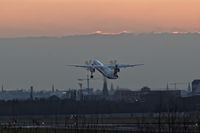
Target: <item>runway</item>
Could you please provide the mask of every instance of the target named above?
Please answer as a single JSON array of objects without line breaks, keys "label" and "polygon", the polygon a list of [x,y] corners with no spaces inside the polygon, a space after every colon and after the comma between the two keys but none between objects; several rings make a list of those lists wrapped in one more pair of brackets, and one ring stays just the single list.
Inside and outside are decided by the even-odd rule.
[{"label": "runway", "polygon": [[159,121],[159,114],[110,114],[92,115],[94,114],[88,115],[83,115],[75,116],[77,115],[57,116],[27,116],[19,117],[21,116],[15,117],[3,117],[0,120],[0,128],[24,129],[48,129],[71,130],[82,130],[117,131],[136,131],[143,132],[141,131],[158,132],[200,132],[200,123],[196,118],[200,115],[191,115],[187,113],[188,117],[186,117],[181,113],[172,116],[167,118],[167,114],[163,114]]},{"label": "runway", "polygon": [[[151,123],[141,124],[77,124],[79,125],[73,124],[56,124],[50,125],[45,123],[41,123],[41,125],[30,125],[23,123],[17,123],[14,125],[7,125],[5,124],[3,125],[9,128],[15,128],[34,129],[61,129],[68,130],[66,129],[75,130],[95,130],[114,131],[141,131],[162,132],[170,131],[177,132],[182,132],[186,130],[191,132],[199,132],[199,125],[195,124],[196,123],[181,124],[175,124],[171,125],[167,124],[159,124],[155,123],[149,124]],[[3,126],[2,122],[1,124],[1,128]]]}]

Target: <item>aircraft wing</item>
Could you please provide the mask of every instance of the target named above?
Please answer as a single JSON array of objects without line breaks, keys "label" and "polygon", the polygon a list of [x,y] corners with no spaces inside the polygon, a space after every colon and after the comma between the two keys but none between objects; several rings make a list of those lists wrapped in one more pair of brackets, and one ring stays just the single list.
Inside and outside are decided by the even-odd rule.
[{"label": "aircraft wing", "polygon": [[91,69],[98,68],[102,68],[104,66],[91,65],[66,65],[69,66],[75,67],[84,68]]},{"label": "aircraft wing", "polygon": [[115,68],[116,66],[117,65],[118,68],[125,68],[138,66],[145,65],[143,64],[116,64],[116,65],[114,64],[109,64],[111,65],[106,65],[110,68]]}]

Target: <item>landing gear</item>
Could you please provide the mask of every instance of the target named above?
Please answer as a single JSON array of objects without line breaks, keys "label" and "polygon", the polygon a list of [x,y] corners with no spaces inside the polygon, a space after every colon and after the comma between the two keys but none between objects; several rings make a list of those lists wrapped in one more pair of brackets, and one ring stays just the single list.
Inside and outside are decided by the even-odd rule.
[{"label": "landing gear", "polygon": [[93,74],[95,71],[94,67],[93,69],[90,69],[91,74],[90,78],[92,79],[94,77]]}]

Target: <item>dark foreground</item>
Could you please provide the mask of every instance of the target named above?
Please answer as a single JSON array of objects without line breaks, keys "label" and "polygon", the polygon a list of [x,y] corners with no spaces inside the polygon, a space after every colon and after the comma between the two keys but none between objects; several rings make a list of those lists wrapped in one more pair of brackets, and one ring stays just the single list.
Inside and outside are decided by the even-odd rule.
[{"label": "dark foreground", "polygon": [[146,95],[144,99],[136,102],[117,101],[99,100],[86,100],[80,101],[65,99],[60,99],[53,96],[47,99],[22,100],[12,100],[8,101],[0,100],[0,116],[10,116],[39,115],[57,115],[80,114],[99,114],[122,113],[139,113],[143,112],[147,113],[168,112],[196,112],[200,111],[200,96],[196,96],[184,98],[180,97],[174,97],[170,95],[166,95],[165,93],[159,94],[152,95]]},{"label": "dark foreground", "polygon": [[157,113],[153,114],[114,114],[110,115],[106,114],[99,116],[90,115],[84,116],[78,116],[74,115],[70,116],[58,116],[56,117],[52,116],[48,116],[28,117],[16,117],[13,119],[10,117],[1,117],[0,122],[0,133],[65,133],[123,133],[131,133],[129,132],[138,133],[192,133],[192,132],[196,133],[200,133],[200,117],[199,113]]},{"label": "dark foreground", "polygon": [[[164,130],[161,128],[161,130],[157,130],[159,129],[154,127],[158,125],[153,125],[155,126],[151,126],[148,128],[142,128],[139,130],[119,130],[107,129],[102,128],[101,130],[100,128],[94,129],[82,129],[76,128],[70,129],[66,128],[62,128],[38,127],[20,127],[0,128],[0,133],[199,133],[200,130],[198,128],[190,130],[187,130],[187,126],[184,131],[183,127],[180,127],[180,129],[172,130]],[[153,130],[151,129],[156,128]],[[163,126],[165,125],[160,126],[162,127]],[[177,126],[176,124],[175,126]]]},{"label": "dark foreground", "polygon": [[63,129],[47,128],[2,128],[1,130],[0,128],[0,133],[130,133],[130,131],[114,131],[98,130],[83,130],[79,129],[81,130],[73,129]]}]

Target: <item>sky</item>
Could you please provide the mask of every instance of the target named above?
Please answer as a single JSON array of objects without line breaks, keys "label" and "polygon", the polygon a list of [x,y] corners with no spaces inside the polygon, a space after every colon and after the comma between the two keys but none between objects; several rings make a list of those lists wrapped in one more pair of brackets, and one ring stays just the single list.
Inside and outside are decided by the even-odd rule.
[{"label": "sky", "polygon": [[[0,0],[0,60],[1,64],[0,69],[0,84],[4,84],[6,88],[10,89],[23,88],[29,88],[30,85],[34,85],[38,90],[49,89],[54,83],[57,88],[69,88],[78,87],[77,78],[86,77],[86,71],[79,70],[72,68],[66,68],[65,64],[82,64],[89,59],[98,59],[107,64],[113,59],[117,59],[119,63],[128,63],[130,64],[141,63],[146,65],[133,69],[123,70],[120,74],[120,79],[113,81],[109,81],[109,86],[111,82],[122,87],[136,89],[146,85],[152,88],[164,88],[167,82],[190,82],[194,79],[199,79],[199,73],[200,63],[194,59],[199,56],[200,42],[200,0]],[[96,88],[102,88],[102,81],[93,81],[90,85]],[[85,36],[79,36],[61,37],[70,35],[87,35]],[[198,32],[198,34],[184,34],[188,32]],[[44,38],[40,36],[55,36],[52,38]],[[163,32],[169,32],[174,34],[159,34]],[[135,34],[118,34],[122,33],[137,33]],[[102,77],[97,72],[97,77]],[[91,33],[98,33],[96,36]],[[156,35],[151,33],[156,31]],[[112,36],[104,36],[107,35],[112,34]],[[20,37],[20,39],[15,38]]]},{"label": "sky", "polygon": [[[124,64],[143,64],[145,65],[132,68],[121,69],[119,75],[119,79],[112,80],[108,80],[108,88],[113,83],[114,87],[127,88],[134,90],[140,90],[143,86],[147,86],[153,89],[166,89],[167,81],[169,84],[169,88],[174,89],[174,86],[169,83],[176,82],[186,82],[186,84],[181,85],[177,85],[177,88],[182,89],[186,89],[189,82],[191,82],[195,79],[200,79],[200,62],[198,61],[200,45],[200,34],[159,34],[147,33],[138,35],[132,34],[108,35],[100,35],[102,34],[90,35],[74,36],[58,38],[59,37],[9,38],[6,39],[0,38],[0,85],[3,84],[5,90],[22,89],[29,90],[31,85],[34,86],[34,90],[50,90],[53,83],[55,88],[61,90],[75,89],[79,88],[78,81],[79,78],[86,78],[87,72],[85,69],[71,67],[67,67],[66,65],[73,64],[84,65],[87,60],[99,59],[103,64],[109,64],[109,61],[113,60],[117,60],[117,63]],[[102,89],[103,85],[102,74],[96,70],[94,77],[100,80],[91,80],[90,88],[91,87],[95,89]],[[83,81],[83,87],[85,88],[87,84]]]},{"label": "sky", "polygon": [[42,36],[61,36],[79,34],[89,34],[98,31],[102,31],[106,33],[114,33],[123,31],[136,33],[151,32],[171,32],[175,31],[184,32],[196,32],[200,31],[200,0],[0,0],[0,37]]}]

